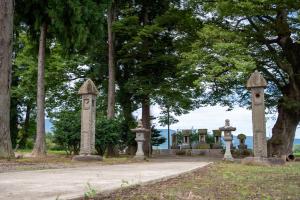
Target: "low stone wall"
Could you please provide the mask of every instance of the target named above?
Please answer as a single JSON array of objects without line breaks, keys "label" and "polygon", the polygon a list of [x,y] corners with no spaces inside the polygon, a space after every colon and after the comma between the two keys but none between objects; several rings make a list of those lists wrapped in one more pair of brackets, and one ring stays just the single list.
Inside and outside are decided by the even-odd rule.
[{"label": "low stone wall", "polygon": [[182,150],[176,149],[156,149],[158,150],[153,150],[152,154],[155,155],[177,155],[194,156],[201,156],[218,157],[223,157],[224,153],[223,154],[222,149],[180,149]]}]

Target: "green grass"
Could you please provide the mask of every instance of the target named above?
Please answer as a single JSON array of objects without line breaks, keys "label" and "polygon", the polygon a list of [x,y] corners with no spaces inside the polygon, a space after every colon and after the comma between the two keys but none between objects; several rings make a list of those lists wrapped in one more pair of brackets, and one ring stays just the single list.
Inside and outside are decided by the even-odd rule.
[{"label": "green grass", "polygon": [[227,199],[259,199],[299,199],[300,195],[300,163],[295,162],[284,165],[286,166],[274,166],[270,167],[264,166],[253,166],[229,163],[217,163],[205,170],[201,169],[196,172],[163,182],[145,186],[140,186],[133,189],[124,189],[105,198],[102,197],[98,199]]},{"label": "green grass", "polygon": [[[47,154],[54,155],[67,155],[65,151],[51,150],[47,150]],[[19,149],[15,152],[18,153],[31,153],[32,151],[32,149]]]},{"label": "green grass", "polygon": [[296,156],[296,157],[300,157],[300,152],[296,152],[292,154]]}]

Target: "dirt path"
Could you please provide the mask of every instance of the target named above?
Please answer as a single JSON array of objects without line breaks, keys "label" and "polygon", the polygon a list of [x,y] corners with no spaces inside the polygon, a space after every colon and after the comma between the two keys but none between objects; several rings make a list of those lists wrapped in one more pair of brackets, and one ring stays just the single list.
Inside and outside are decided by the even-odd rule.
[{"label": "dirt path", "polygon": [[[142,184],[146,182],[163,179],[167,177],[171,177],[206,166],[210,163],[201,160],[183,159],[173,159],[169,161],[164,159],[163,162],[156,160],[149,162],[116,165],[96,166],[95,165],[91,166],[72,168],[27,171],[0,173],[0,189],[1,193],[0,198],[5,200],[14,199],[63,199],[74,198],[82,196],[88,192],[99,192],[112,190],[118,188],[135,184]],[[91,188],[87,188],[89,184]]]}]

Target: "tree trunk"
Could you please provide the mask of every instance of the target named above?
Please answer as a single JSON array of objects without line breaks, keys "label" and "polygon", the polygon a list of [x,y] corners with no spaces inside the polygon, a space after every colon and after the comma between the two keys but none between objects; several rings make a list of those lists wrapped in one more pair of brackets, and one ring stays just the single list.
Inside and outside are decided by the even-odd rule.
[{"label": "tree trunk", "polygon": [[10,93],[11,75],[12,61],[11,63],[12,55],[12,50],[13,18],[13,0],[1,0],[0,3],[0,158],[10,158],[14,157],[14,154],[12,148],[10,132]]},{"label": "tree trunk", "polygon": [[26,112],[25,117],[24,124],[23,128],[24,132],[21,139],[20,139],[19,143],[19,147],[21,148],[25,148],[26,146],[26,142],[29,136],[29,131],[30,121],[31,105],[31,104],[32,103],[28,102],[26,108]]},{"label": "tree trunk", "polygon": [[116,4],[114,0],[113,0],[108,10],[107,25],[108,23],[108,48],[109,46],[108,53],[108,64],[109,74],[108,93],[108,103],[107,114],[107,118],[110,119],[114,118],[115,114],[115,65],[115,52],[114,48],[115,44],[115,35],[112,30],[112,25],[115,20],[116,14]]},{"label": "tree trunk", "polygon": [[43,23],[40,29],[39,51],[38,60],[38,72],[37,93],[37,126],[36,139],[33,151],[32,150],[32,155],[35,156],[45,156],[46,154],[45,130],[45,107],[44,109],[45,103],[45,86],[44,88],[45,80],[45,54],[46,42],[47,24]]},{"label": "tree trunk", "polygon": [[[143,127],[147,129],[151,130],[150,113],[150,98],[147,96],[142,99],[142,119]],[[143,144],[143,150],[145,154],[145,155],[149,157],[151,154],[151,148],[152,150],[151,143],[151,132],[145,134],[145,140]]]},{"label": "tree trunk", "polygon": [[168,125],[167,123],[168,133],[168,149],[170,149],[170,111],[168,106],[167,109],[167,117],[168,123],[167,121]]},{"label": "tree trunk", "polygon": [[279,157],[286,156],[292,153],[293,144],[297,127],[300,121],[300,111],[299,107],[300,97],[300,90],[297,89],[297,87],[293,87],[297,84],[293,84],[291,80],[290,83],[285,87],[284,92],[283,98],[278,104],[278,117],[276,122],[272,130],[272,137],[268,141],[268,156],[275,156]]}]

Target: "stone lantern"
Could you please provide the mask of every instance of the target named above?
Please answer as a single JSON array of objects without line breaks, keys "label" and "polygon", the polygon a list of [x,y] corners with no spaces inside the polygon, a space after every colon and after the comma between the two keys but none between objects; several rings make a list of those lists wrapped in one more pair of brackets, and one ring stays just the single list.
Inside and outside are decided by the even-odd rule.
[{"label": "stone lantern", "polygon": [[226,144],[226,148],[224,156],[224,160],[234,161],[233,160],[233,158],[231,152],[231,145],[233,138],[233,134],[232,136],[231,132],[236,130],[236,128],[231,126],[230,125],[230,121],[231,120],[227,119],[225,121],[225,126],[218,129],[221,131],[224,131],[224,140]]},{"label": "stone lantern", "polygon": [[98,160],[102,160],[102,157],[97,155],[93,155],[96,153],[95,146],[95,131],[96,109],[96,96],[97,96],[99,92],[98,92],[96,87],[91,79],[87,79],[84,83],[80,88],[78,94],[81,95],[82,99],[82,104],[81,102],[82,107],[81,116],[81,130],[80,151],[80,155],[76,156],[73,158],[74,160],[83,161]]},{"label": "stone lantern", "polygon": [[130,130],[135,133],[136,133],[136,137],[135,139],[137,143],[137,150],[135,155],[134,158],[140,160],[144,160],[145,158],[144,152],[143,149],[143,144],[145,140],[144,134],[147,133],[151,132],[149,131],[151,130],[147,129],[144,128],[141,119],[140,121],[139,119],[137,128],[133,129]]},{"label": "stone lantern", "polygon": [[219,130],[213,130],[214,141],[213,148],[214,149],[218,149],[222,148],[221,145],[221,133],[223,133]]}]

